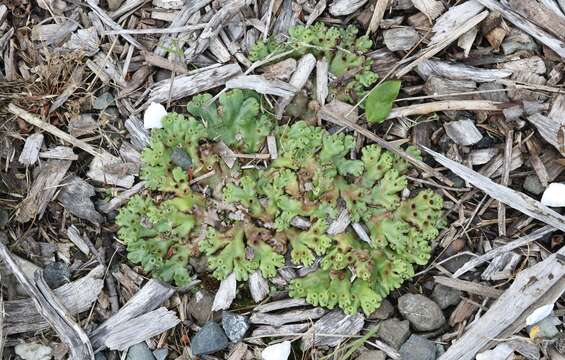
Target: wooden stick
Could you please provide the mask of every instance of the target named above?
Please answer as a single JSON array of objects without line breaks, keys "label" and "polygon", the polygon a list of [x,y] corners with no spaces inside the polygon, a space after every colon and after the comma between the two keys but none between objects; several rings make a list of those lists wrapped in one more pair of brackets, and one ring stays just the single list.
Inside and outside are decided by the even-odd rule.
[{"label": "wooden stick", "polygon": [[390,119],[415,115],[422,115],[442,111],[462,110],[469,111],[501,111],[507,106],[503,103],[485,100],[446,100],[444,101],[439,101],[394,108],[387,117],[387,120]]},{"label": "wooden stick", "polygon": [[504,336],[507,329],[515,330],[515,324],[525,317],[532,313],[548,293],[550,298],[542,302],[548,303],[559,297],[565,289],[565,263],[562,259],[565,255],[565,247],[544,260],[518,274],[514,282],[483,316],[468,329],[439,359],[440,360],[469,360],[474,359],[477,353],[488,346],[500,336]]},{"label": "wooden stick", "polygon": [[85,142],[72,136],[56,127],[42,120],[37,116],[22,109],[11,102],[8,106],[8,111],[29,123],[79,148],[96,157],[106,158],[107,156],[113,157],[112,155],[103,150],[100,150]]},{"label": "wooden stick", "polygon": [[451,278],[443,276],[435,276],[434,281],[438,284],[451,288],[457,289],[469,293],[491,298],[498,298],[503,294],[503,290],[496,289],[492,287],[481,285],[474,282],[456,279]]},{"label": "wooden stick", "polygon": [[35,274],[35,281],[28,279],[14,259],[5,245],[0,243],[0,257],[32,299],[38,311],[51,325],[57,333],[62,342],[68,347],[71,360],[85,360],[89,359],[94,360],[94,353],[89,338],[79,325],[73,321],[65,308],[55,296],[44,280],[41,270],[37,270]]},{"label": "wooden stick", "polygon": [[369,24],[366,35],[370,35],[373,32],[377,30],[383,18],[385,12],[390,2],[390,0],[377,0],[374,11]]},{"label": "wooden stick", "polygon": [[545,206],[538,201],[522,193],[496,183],[487,177],[480,174],[467,167],[448,158],[432,150],[422,146],[423,150],[432,156],[436,161],[449,169],[464,180],[472,184],[490,196],[523,213],[555,227],[565,232],[565,217],[553,210]]},{"label": "wooden stick", "polygon": [[541,238],[545,235],[556,231],[555,227],[547,225],[527,235],[512,241],[504,245],[491,250],[488,252],[482,255],[472,259],[467,262],[462,266],[453,274],[453,278],[456,278],[475,268],[483,263],[496,257],[499,255],[506,253],[520,247],[528,245],[528,244]]},{"label": "wooden stick", "polygon": [[396,73],[397,78],[407,74],[409,72],[416,66],[423,61],[432,57],[448,46],[462,35],[477,25],[481,22],[488,16],[489,12],[488,11],[484,11],[470,19],[459,27],[445,38],[444,40],[436,44],[430,46],[421,53],[417,59],[406,65]]}]

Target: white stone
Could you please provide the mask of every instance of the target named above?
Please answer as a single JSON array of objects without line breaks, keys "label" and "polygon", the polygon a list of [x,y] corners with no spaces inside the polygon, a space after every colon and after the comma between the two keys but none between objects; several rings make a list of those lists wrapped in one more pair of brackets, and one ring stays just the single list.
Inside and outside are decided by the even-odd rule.
[{"label": "white stone", "polygon": [[52,350],[50,347],[37,343],[23,343],[15,346],[15,353],[24,360],[48,360],[52,359]]},{"label": "white stone", "polygon": [[162,118],[168,114],[164,106],[158,103],[152,102],[149,106],[145,111],[144,116],[144,128],[146,129],[159,128],[163,128],[162,122]]},{"label": "white stone", "polygon": [[263,360],[287,360],[290,354],[291,350],[291,341],[285,341],[280,343],[269,346],[262,351],[261,355]]},{"label": "white stone", "polygon": [[546,206],[555,207],[565,207],[565,184],[561,183],[551,183],[545,190],[542,196],[541,203]]},{"label": "white stone", "polygon": [[548,304],[535,309],[526,319],[526,325],[528,326],[533,325],[548,317],[552,312],[554,307],[554,304]]}]

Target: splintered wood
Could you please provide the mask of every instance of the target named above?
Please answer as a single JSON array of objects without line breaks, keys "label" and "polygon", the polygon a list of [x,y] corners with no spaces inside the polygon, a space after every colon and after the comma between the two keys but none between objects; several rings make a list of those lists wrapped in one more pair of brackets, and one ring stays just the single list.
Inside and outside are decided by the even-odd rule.
[{"label": "splintered wood", "polygon": [[490,343],[502,335],[508,336],[518,329],[513,327],[520,319],[524,318],[539,306],[555,302],[565,290],[565,264],[562,259],[565,254],[565,247],[561,250],[535,265],[519,273],[513,283],[479,320],[474,323],[438,360],[469,360],[474,359],[475,355]]}]

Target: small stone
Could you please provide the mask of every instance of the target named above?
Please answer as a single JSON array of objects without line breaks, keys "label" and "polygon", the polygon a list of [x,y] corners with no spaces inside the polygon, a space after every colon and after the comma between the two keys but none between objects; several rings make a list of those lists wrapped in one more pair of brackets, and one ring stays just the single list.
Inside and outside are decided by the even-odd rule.
[{"label": "small stone", "polygon": [[192,350],[193,355],[201,355],[214,353],[222,350],[228,347],[229,343],[228,339],[225,334],[220,325],[213,321],[209,321],[195,334],[191,340]]},{"label": "small stone", "polygon": [[437,351],[436,348],[435,343],[423,337],[416,335],[411,335],[409,339],[401,346],[400,350],[401,360],[435,360]]},{"label": "small stone", "polygon": [[43,275],[48,286],[53,289],[57,288],[69,282],[70,280],[70,272],[69,268],[67,264],[63,262],[53,262],[46,265],[43,271]]},{"label": "small stone", "polygon": [[537,175],[528,175],[525,179],[523,185],[524,190],[525,190],[535,195],[539,195],[542,194],[545,188],[541,183]]},{"label": "small stone", "polygon": [[441,285],[442,284],[437,284],[434,289],[432,294],[432,298],[439,306],[442,310],[447,308],[450,306],[456,305],[460,302],[461,292],[460,290],[455,289]]},{"label": "small stone", "polygon": [[114,97],[108,92],[106,92],[96,97],[93,106],[93,108],[99,110],[103,110],[107,108],[114,101]]},{"label": "small stone", "polygon": [[474,121],[467,119],[463,119],[461,120],[444,123],[444,127],[447,135],[457,144],[467,146],[475,144],[479,142],[483,137],[481,133],[475,125]]},{"label": "small stone", "polygon": [[565,184],[561,183],[551,183],[545,190],[542,196],[541,203],[546,206],[553,207],[565,207]]},{"label": "small stone", "polygon": [[107,356],[106,355],[104,352],[101,351],[95,354],[95,360],[107,360]]},{"label": "small stone", "polygon": [[399,349],[402,344],[407,340],[410,335],[410,323],[406,320],[402,321],[396,318],[392,318],[384,321],[379,324],[379,328],[376,336],[395,349]]},{"label": "small stone", "polygon": [[188,305],[188,310],[190,315],[196,320],[197,324],[201,325],[205,323],[211,319],[212,307],[214,298],[211,294],[204,290],[199,290],[191,299]]},{"label": "small stone", "polygon": [[144,123],[144,128],[146,129],[159,128],[163,128],[162,122],[162,118],[166,116],[167,112],[164,106],[158,103],[152,102],[145,111],[143,119]]},{"label": "small stone", "polygon": [[386,356],[385,355],[382,351],[376,350],[368,350],[370,351],[365,351],[360,354],[356,359],[357,360],[385,360]]},{"label": "small stone", "polygon": [[446,320],[439,306],[434,302],[428,298],[422,295],[412,294],[407,294],[402,296],[398,300],[398,308],[400,312],[411,324],[417,331],[430,331],[438,329],[445,324]]},{"label": "small stone", "polygon": [[192,161],[191,159],[184,149],[176,147],[172,152],[171,155],[171,161],[174,165],[178,166],[184,170],[188,170],[192,165]]},{"label": "small stone", "polygon": [[52,359],[53,350],[49,347],[38,343],[22,343],[24,344],[19,344],[15,346],[15,352],[18,356],[24,360],[48,360]]},{"label": "small stone", "polygon": [[389,318],[394,314],[394,308],[392,304],[387,300],[385,300],[387,299],[383,300],[379,308],[371,314],[370,313],[369,319],[374,320],[385,320]]},{"label": "small stone", "polygon": [[153,354],[145,342],[141,342],[132,346],[129,348],[127,353],[126,360],[155,360],[155,358]]},{"label": "small stone", "polygon": [[168,355],[168,349],[166,348],[161,348],[153,351],[153,354],[156,359],[157,360],[166,360],[166,359]]},{"label": "small stone", "polygon": [[250,324],[248,319],[244,316],[237,314],[232,313],[228,311],[224,311],[222,315],[222,326],[226,334],[230,340],[235,343],[242,341],[242,340],[249,328]]},{"label": "small stone", "polygon": [[283,342],[266,347],[262,352],[261,355],[262,360],[287,360],[290,354],[291,349],[291,345],[290,341],[283,341]]}]

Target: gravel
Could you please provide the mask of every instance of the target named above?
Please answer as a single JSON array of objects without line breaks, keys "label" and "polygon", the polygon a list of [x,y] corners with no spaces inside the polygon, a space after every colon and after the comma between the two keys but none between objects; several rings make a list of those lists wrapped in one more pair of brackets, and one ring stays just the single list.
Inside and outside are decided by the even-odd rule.
[{"label": "gravel", "polygon": [[402,321],[396,318],[392,318],[384,321],[379,324],[379,328],[376,336],[389,345],[397,349],[407,340],[410,335],[410,325],[409,321],[405,320]]},{"label": "gravel", "polygon": [[439,305],[439,307],[443,310],[451,306],[456,305],[460,302],[461,295],[461,291],[456,289],[437,284],[434,288],[431,298]]},{"label": "gravel", "polygon": [[191,340],[192,351],[193,355],[202,355],[214,353],[222,350],[228,347],[229,341],[220,325],[213,321],[209,321],[195,334]]},{"label": "gravel", "polygon": [[244,316],[227,311],[224,311],[222,315],[222,326],[226,334],[230,340],[235,343],[242,341],[242,340],[249,328],[250,324],[248,318]]},{"label": "gravel", "polygon": [[155,358],[153,354],[145,342],[141,342],[132,346],[128,349],[128,354],[127,352],[126,360],[155,360]]},{"label": "gravel", "polygon": [[401,360],[436,360],[437,352],[435,343],[423,337],[416,335],[411,335],[409,339],[403,344],[399,351],[401,356]]},{"label": "gravel", "polygon": [[400,312],[410,323],[416,331],[432,331],[437,329],[444,325],[446,321],[441,309],[437,304],[428,298],[422,295],[410,294],[405,294],[398,299],[398,308]]}]

